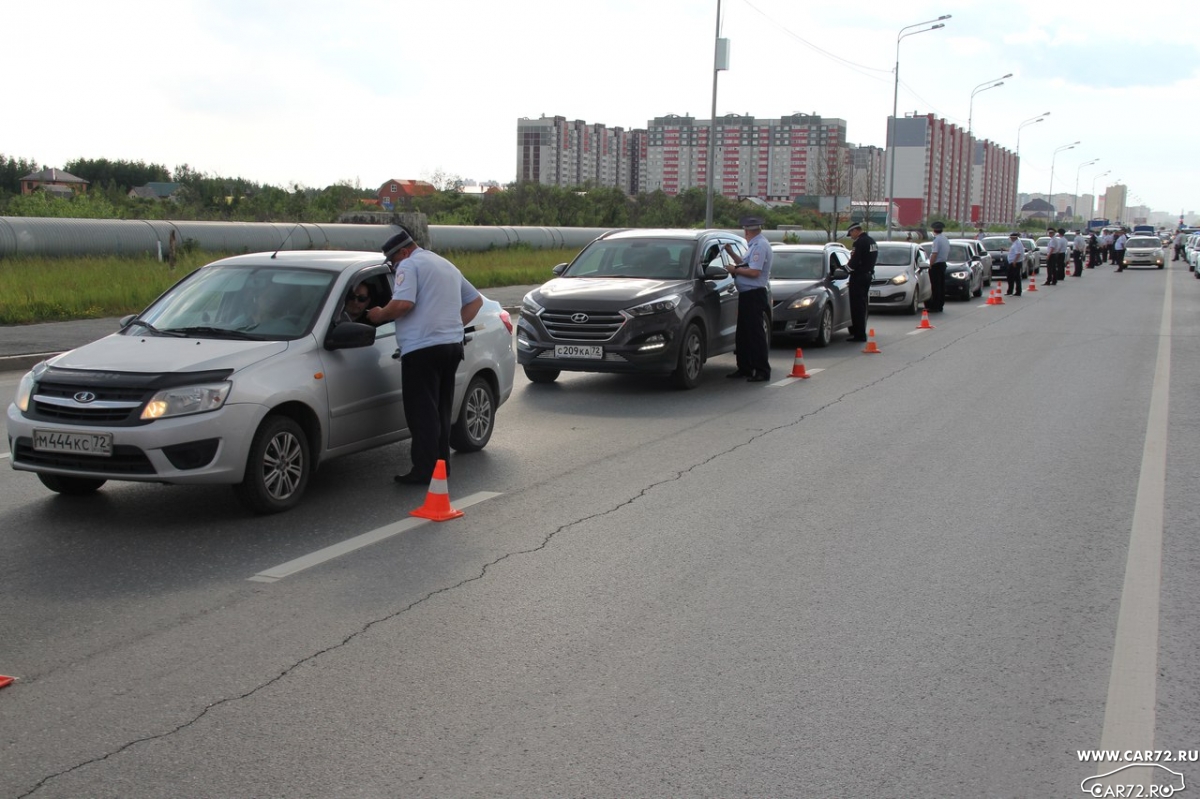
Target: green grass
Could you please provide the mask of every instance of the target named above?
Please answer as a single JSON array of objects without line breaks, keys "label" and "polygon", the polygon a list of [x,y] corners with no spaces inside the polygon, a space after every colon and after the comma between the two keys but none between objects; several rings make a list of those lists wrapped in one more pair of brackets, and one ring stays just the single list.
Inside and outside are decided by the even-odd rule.
[{"label": "green grass", "polygon": [[[174,271],[152,258],[103,257],[87,258],[11,258],[0,260],[0,325],[9,325],[119,316],[140,311],[174,283],[196,269],[223,256],[216,253],[192,252],[180,254]],[[571,259],[578,252],[573,249],[543,250],[513,248],[480,252],[455,252],[446,254],[476,287],[482,289],[512,285],[541,284],[551,277],[550,267]]]}]

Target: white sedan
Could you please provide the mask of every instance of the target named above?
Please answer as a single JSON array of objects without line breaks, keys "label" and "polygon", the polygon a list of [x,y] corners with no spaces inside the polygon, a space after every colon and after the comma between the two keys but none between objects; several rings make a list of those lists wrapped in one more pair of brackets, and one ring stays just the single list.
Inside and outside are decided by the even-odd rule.
[{"label": "white sedan", "polygon": [[932,293],[928,272],[929,263],[926,254],[918,244],[907,242],[885,242],[877,242],[878,256],[869,292],[869,306],[874,309],[894,308],[901,309],[910,314],[916,314],[921,303],[929,299]]}]

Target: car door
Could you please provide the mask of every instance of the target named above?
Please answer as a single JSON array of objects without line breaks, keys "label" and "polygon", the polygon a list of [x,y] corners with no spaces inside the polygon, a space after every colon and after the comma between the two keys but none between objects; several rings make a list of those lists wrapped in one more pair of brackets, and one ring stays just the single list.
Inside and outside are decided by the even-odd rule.
[{"label": "car door", "polygon": [[[374,345],[333,351],[321,350],[321,357],[328,400],[328,448],[332,450],[374,440],[385,439],[407,430],[404,414],[400,361],[396,358],[395,323],[391,322],[376,328]],[[339,286],[339,298],[361,282],[370,286],[371,304],[379,306],[386,305],[391,297],[392,276],[385,267],[375,267],[353,275]],[[334,316],[340,311],[340,301],[336,304]]]},{"label": "car door", "polygon": [[918,247],[913,247],[914,257],[914,268],[917,276],[918,292],[918,297],[921,302],[932,298],[932,289],[929,274],[929,261],[924,251]]},{"label": "car door", "polygon": [[746,249],[739,241],[731,240],[706,240],[701,245],[700,261],[698,268],[697,291],[701,293],[708,328],[710,332],[708,354],[714,354],[731,351],[734,346],[737,322],[738,304],[738,294],[734,278],[726,272],[726,276],[719,279],[704,279],[704,270],[709,266],[718,266],[726,270],[734,264],[724,249],[725,244],[731,244],[740,259],[745,257]]},{"label": "car door", "polygon": [[[842,250],[831,250],[828,254],[826,265],[826,275],[825,282],[830,295],[830,301],[833,312],[833,330],[837,330],[850,325],[849,291],[848,286],[849,281],[848,266],[850,259],[850,252]],[[847,276],[843,278],[835,278],[833,272],[838,269],[842,269]]]}]

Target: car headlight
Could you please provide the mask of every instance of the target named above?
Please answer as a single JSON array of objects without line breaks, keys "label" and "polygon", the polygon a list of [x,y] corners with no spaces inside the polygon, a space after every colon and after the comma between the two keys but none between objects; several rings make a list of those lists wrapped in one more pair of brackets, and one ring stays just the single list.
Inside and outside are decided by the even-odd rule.
[{"label": "car headlight", "polygon": [[960,280],[968,278],[970,272],[963,270],[955,270],[951,272],[950,271],[949,276],[955,279],[959,279]]},{"label": "car headlight", "polygon": [[222,407],[232,387],[230,382],[181,387],[162,390],[154,395],[142,411],[140,418],[145,421],[214,411]]},{"label": "car headlight", "polygon": [[27,412],[36,380],[33,370],[24,374],[18,385],[14,404],[23,412]]},{"label": "car headlight", "polygon": [[532,294],[528,294],[522,299],[521,309],[521,313],[533,316],[539,315],[544,309],[533,299]]},{"label": "car headlight", "polygon": [[678,306],[680,299],[680,295],[670,295],[627,309],[627,313],[633,316],[638,317],[673,311]]},{"label": "car headlight", "polygon": [[905,273],[901,273],[892,278],[889,282],[895,285],[905,285],[909,280],[909,276]]},{"label": "car headlight", "polygon": [[790,310],[797,310],[810,307],[817,301],[817,297],[814,295],[806,295],[792,300],[788,307]]}]

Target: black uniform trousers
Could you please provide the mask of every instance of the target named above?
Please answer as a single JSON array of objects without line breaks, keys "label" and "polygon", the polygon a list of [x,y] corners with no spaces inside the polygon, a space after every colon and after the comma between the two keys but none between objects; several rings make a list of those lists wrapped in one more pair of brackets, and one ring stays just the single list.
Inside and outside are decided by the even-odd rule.
[{"label": "black uniform trousers", "polygon": [[1059,264],[1060,258],[1065,258],[1065,256],[1056,252],[1049,254],[1047,262],[1047,272],[1046,279],[1043,285],[1052,285],[1057,284],[1059,272]]},{"label": "black uniform trousers", "polygon": [[1078,277],[1082,276],[1083,264],[1083,251],[1078,249],[1073,249],[1072,254],[1075,268],[1073,276]]},{"label": "black uniform trousers", "polygon": [[449,461],[450,438],[456,370],[464,357],[463,343],[430,346],[403,354],[401,358],[403,401],[406,422],[411,435],[412,474],[424,480],[431,478],[438,459]]},{"label": "black uniform trousers", "polygon": [[769,376],[771,371],[769,359],[769,343],[763,320],[769,318],[770,308],[769,292],[765,287],[740,291],[738,298],[738,313],[735,337],[735,351],[737,370],[749,376],[760,374]]},{"label": "black uniform trousers", "polygon": [[1118,267],[1116,271],[1123,271],[1125,267],[1124,264],[1124,256],[1125,252],[1124,249],[1114,247],[1112,252],[1113,254],[1113,261]]},{"label": "black uniform trousers", "polygon": [[848,286],[848,295],[851,318],[850,338],[866,339],[869,302],[869,290],[871,283],[872,273],[864,271],[855,271],[850,274]]},{"label": "black uniform trousers", "polygon": [[1021,296],[1022,292],[1021,272],[1022,262],[1010,263],[1006,266],[1008,287],[1006,293],[1010,295]]},{"label": "black uniform trousers", "polygon": [[931,286],[931,296],[926,305],[926,309],[932,312],[940,312],[944,310],[945,296],[945,278],[947,266],[946,262],[938,262],[930,266],[929,275]]}]

